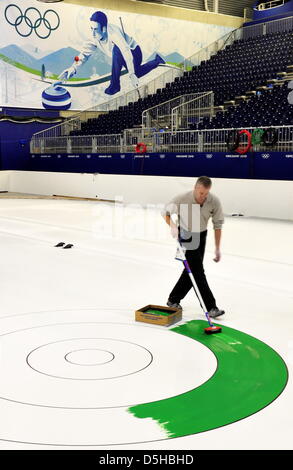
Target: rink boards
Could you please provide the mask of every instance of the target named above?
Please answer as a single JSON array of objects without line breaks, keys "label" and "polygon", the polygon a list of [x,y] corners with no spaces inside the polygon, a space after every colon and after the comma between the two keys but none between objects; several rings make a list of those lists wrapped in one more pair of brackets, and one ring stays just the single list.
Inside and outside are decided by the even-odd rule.
[{"label": "rink boards", "polygon": [[220,153],[160,153],[138,154],[131,153],[95,154],[31,154],[26,170],[39,171],[117,174],[163,176],[195,176],[199,174],[207,174],[211,177],[259,179],[289,180],[293,178],[293,154],[282,152],[250,153],[246,155]]}]

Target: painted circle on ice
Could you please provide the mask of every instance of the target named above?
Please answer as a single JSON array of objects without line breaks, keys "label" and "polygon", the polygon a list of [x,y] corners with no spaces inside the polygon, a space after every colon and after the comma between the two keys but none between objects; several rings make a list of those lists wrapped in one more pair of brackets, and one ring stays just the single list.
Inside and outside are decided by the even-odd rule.
[{"label": "painted circle on ice", "polygon": [[69,362],[76,365],[87,366],[89,365],[92,366],[102,365],[112,361],[115,357],[113,353],[107,351],[96,349],[83,349],[79,350],[68,352],[64,357],[64,359]]},{"label": "painted circle on ice", "polygon": [[[272,403],[282,392],[286,386],[288,378],[287,366],[281,357],[269,346],[256,338],[234,329],[222,325],[222,334],[208,336],[203,332],[207,322],[197,320],[175,327],[172,331],[194,339],[205,345],[216,355],[218,362],[218,368],[212,378],[200,387],[191,391],[187,394],[168,399],[164,401],[134,407],[130,410],[136,417],[153,419],[164,427],[170,438],[180,437],[215,429],[235,422],[254,414]],[[199,402],[201,406],[190,406]],[[186,410],[186,416],[182,409],[182,405]],[[187,411],[189,419],[186,421]]]},{"label": "painted circle on ice", "polygon": [[266,344],[244,333],[224,326],[222,334],[209,336],[204,334],[205,321],[195,320],[171,329],[132,322],[122,323],[130,311],[119,309],[83,309],[32,313],[1,318],[0,405],[0,439],[28,443],[61,446],[102,446],[153,441],[185,436],[217,428],[242,419],[262,409],[278,397],[286,385],[288,376],[286,365],[278,354]]},{"label": "painted circle on ice", "polygon": [[[0,364],[0,373],[5,379],[0,382],[0,398],[22,404],[61,409],[103,409],[117,407],[128,407],[141,403],[146,403],[175,396],[189,391],[205,382],[216,370],[217,362],[213,354],[199,343],[179,335],[171,335],[167,330],[153,328],[151,332],[149,328],[139,323],[129,324],[116,322],[97,322],[97,314],[81,312],[73,322],[68,315],[48,315],[49,323],[33,322],[23,329],[18,328],[1,335],[2,357]],[[97,360],[92,354],[99,352],[100,364],[93,365]],[[180,355],[174,358],[170,351],[180,351]],[[86,352],[88,357],[81,358],[82,351]],[[91,356],[92,362],[88,363]]]},{"label": "painted circle on ice", "polygon": [[[125,377],[140,372],[151,364],[153,359],[152,355],[149,350],[137,344],[131,342],[104,337],[104,338],[86,338],[80,338],[68,339],[43,345],[30,352],[27,357],[27,362],[30,367],[37,372],[58,379],[83,380],[102,380],[120,378]],[[106,367],[98,367],[80,368],[80,365],[87,366],[101,366],[106,365]],[[79,325],[71,326],[72,331],[81,326]],[[107,352],[102,348],[110,348],[112,352]],[[90,327],[96,328],[95,323],[91,326],[87,326],[89,332]],[[81,348],[76,351],[72,351],[72,348]],[[129,360],[129,356],[134,359]]]}]

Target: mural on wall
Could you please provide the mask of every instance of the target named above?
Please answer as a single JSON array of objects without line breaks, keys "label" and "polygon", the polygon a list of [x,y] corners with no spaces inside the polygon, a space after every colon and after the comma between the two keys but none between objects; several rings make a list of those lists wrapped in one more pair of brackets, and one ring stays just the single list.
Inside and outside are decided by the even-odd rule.
[{"label": "mural on wall", "polygon": [[0,5],[1,36],[0,41],[0,105],[22,107],[56,109],[72,109],[77,110],[90,108],[146,84],[171,68],[179,70],[185,60],[197,51],[221,37],[233,29],[214,25],[106,10],[101,11],[92,8],[66,4],[42,4],[36,0],[1,0]]}]

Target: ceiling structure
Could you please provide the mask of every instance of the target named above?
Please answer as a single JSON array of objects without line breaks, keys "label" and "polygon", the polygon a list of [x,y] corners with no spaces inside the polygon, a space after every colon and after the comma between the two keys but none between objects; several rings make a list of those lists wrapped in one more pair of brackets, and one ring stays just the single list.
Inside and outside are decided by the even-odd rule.
[{"label": "ceiling structure", "polygon": [[243,17],[245,8],[252,8],[256,1],[256,0],[194,0],[135,0],[138,1],[150,3],[165,4],[165,5],[183,8],[192,9],[203,11],[217,12],[221,14]]},{"label": "ceiling structure", "polygon": [[[201,11],[206,11],[233,16],[241,17],[250,16],[244,14],[244,10],[247,9],[251,11],[253,6],[256,2],[256,0],[237,0],[235,3],[235,0],[131,0],[134,1],[149,3],[154,3],[164,5]],[[45,3],[53,3],[58,2],[64,0],[37,0]]]}]

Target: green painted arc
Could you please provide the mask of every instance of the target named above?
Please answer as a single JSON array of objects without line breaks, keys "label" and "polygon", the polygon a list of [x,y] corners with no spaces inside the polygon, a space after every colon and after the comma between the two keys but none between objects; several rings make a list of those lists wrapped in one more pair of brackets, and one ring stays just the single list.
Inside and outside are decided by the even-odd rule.
[{"label": "green painted arc", "polygon": [[[213,376],[206,382],[200,386],[183,394],[159,401],[137,405],[127,409],[131,414],[138,418],[151,418],[157,421],[159,425],[165,429],[168,438],[180,437],[210,430],[232,423],[247,417],[259,411],[268,405],[278,397],[286,386],[288,378],[288,370],[283,360],[271,347],[259,340],[242,332],[222,325],[222,333],[208,336],[203,332],[207,322],[196,320],[174,328],[170,331],[181,334],[200,342],[211,350],[217,358],[218,366]],[[180,355],[180,350],[175,353]]]}]

